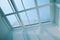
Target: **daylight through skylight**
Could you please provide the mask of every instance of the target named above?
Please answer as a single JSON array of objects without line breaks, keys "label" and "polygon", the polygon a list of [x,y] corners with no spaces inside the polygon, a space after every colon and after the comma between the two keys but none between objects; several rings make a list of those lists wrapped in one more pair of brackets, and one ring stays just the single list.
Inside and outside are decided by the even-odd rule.
[{"label": "daylight through skylight", "polygon": [[8,20],[12,27],[14,27],[23,26],[20,24],[26,25],[35,24],[41,22],[42,23],[46,22],[50,22],[51,20],[51,15],[50,11],[51,13],[50,8],[50,0],[0,0],[0,6],[3,11],[5,16]]}]

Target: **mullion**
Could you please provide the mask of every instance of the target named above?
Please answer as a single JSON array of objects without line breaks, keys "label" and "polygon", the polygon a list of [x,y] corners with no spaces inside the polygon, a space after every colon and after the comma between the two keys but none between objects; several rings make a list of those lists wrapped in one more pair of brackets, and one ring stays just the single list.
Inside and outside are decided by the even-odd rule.
[{"label": "mullion", "polygon": [[[20,23],[21,21],[22,27],[24,25],[18,13],[16,13],[17,18],[18,16],[19,22]],[[13,0],[10,0],[16,12],[17,12],[17,9],[15,4]]]},{"label": "mullion", "polygon": [[35,4],[37,13],[38,18],[39,26],[41,26],[40,15],[38,7],[37,0],[35,0]]},{"label": "mullion", "polygon": [[7,0],[14,14],[15,11],[10,1],[11,0]]},{"label": "mullion", "polygon": [[[23,38],[25,39],[24,35],[27,31],[23,28],[25,28],[25,25],[24,25],[20,16],[18,13],[16,13],[18,18],[19,18],[20,21],[22,25],[23,33]],[[15,4],[14,1],[10,3],[14,4],[13,5],[16,12],[17,12],[17,9]],[[11,0],[11,1],[12,1],[13,0]],[[25,32],[25,33],[24,34],[24,32]]]},{"label": "mullion", "polygon": [[[42,7],[41,5],[40,7]],[[16,10],[18,9],[14,9]],[[44,6],[43,5],[43,7],[44,7]],[[37,8],[38,8],[38,7],[37,6]],[[18,11],[16,11],[16,12],[17,12]]]},{"label": "mullion", "polygon": [[[14,14],[23,12],[28,11],[34,9],[36,9],[36,7],[32,7],[34,8],[31,8],[19,11],[7,14],[5,16],[13,15]],[[51,4],[47,4],[43,5],[37,7],[39,8],[44,7],[49,5]]]},{"label": "mullion", "polygon": [[27,9],[20,11],[11,13],[4,15],[6,16],[13,15],[14,14],[23,12],[28,11],[34,9],[35,9],[35,7],[33,8]]},{"label": "mullion", "polygon": [[[16,5],[14,4],[14,2],[11,3],[15,6],[12,7],[12,5],[10,4],[11,7],[13,11],[15,9],[16,12],[11,13],[10,15],[15,14],[18,16],[19,19],[21,19],[20,16],[17,14],[21,12],[25,12],[27,17],[28,17],[26,11],[28,11],[28,10],[37,9],[37,11],[39,11],[38,8],[43,7],[49,5],[48,3],[47,5],[41,5],[41,6],[37,6],[37,3],[36,3],[36,7],[30,8],[29,9],[25,9],[24,4],[23,4],[24,10],[21,11],[17,11]],[[9,16],[8,14],[4,15],[6,17],[6,16]],[[29,20],[29,18],[27,18]],[[39,13],[39,12],[36,12]],[[37,18],[40,19],[40,18]],[[14,7],[14,9],[13,8]],[[37,1],[36,1],[37,2]],[[23,3],[23,2],[22,2]],[[39,16],[40,17],[40,16]],[[52,19],[53,19],[53,18]],[[22,20],[21,20],[22,21]],[[40,21],[39,22],[40,22]],[[23,24],[23,23],[22,24]]]},{"label": "mullion", "polygon": [[[30,21],[26,12],[26,11],[25,12],[26,16],[29,23],[30,25]],[[25,10],[26,10],[24,5],[22,0],[21,1],[24,9]]]},{"label": "mullion", "polygon": [[[15,11],[10,1],[11,0],[8,0],[8,4],[9,3],[11,8],[14,13]],[[15,15],[17,20],[18,21],[19,21],[16,15],[15,13]],[[20,22],[18,22],[18,23],[19,23]]]},{"label": "mullion", "polygon": [[[10,0],[8,0],[8,4],[9,3],[11,8],[13,12],[15,12],[14,8]],[[17,20],[20,25],[18,18],[16,14],[15,15]]]},{"label": "mullion", "polygon": [[[40,24],[38,23],[33,23],[35,24],[24,25],[27,26],[32,26]],[[20,28],[18,27],[13,27],[16,28]],[[21,25],[20,27],[22,27]]]},{"label": "mullion", "polygon": [[[36,23],[32,24],[26,25],[24,26],[29,26],[38,25],[40,23]],[[44,23],[48,23],[49,22],[50,23],[52,21],[47,21],[45,22],[41,22]],[[20,27],[15,27],[13,28],[18,28],[23,26],[18,26]]]}]

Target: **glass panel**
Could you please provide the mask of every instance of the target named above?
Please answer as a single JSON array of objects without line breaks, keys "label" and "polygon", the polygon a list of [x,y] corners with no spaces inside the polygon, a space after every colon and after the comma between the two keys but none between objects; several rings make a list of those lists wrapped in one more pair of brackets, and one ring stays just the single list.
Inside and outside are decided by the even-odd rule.
[{"label": "glass panel", "polygon": [[22,5],[21,0],[14,0],[15,3],[18,10],[19,11],[23,10],[23,6]]},{"label": "glass panel", "polygon": [[26,15],[25,12],[23,12],[19,14],[21,18],[24,25],[28,25],[29,23]]},{"label": "glass panel", "polygon": [[5,14],[8,14],[13,12],[7,0],[0,0],[0,6]]},{"label": "glass panel", "polygon": [[42,23],[43,22],[50,21],[51,20],[50,11],[50,6],[46,6],[39,8],[40,14],[40,18]]},{"label": "glass panel", "polygon": [[31,8],[35,6],[34,1],[35,0],[23,0],[24,5],[26,9]]},{"label": "glass panel", "polygon": [[33,24],[38,22],[37,15],[37,13],[35,9],[27,11],[28,16],[30,21],[30,24]]},{"label": "glass panel", "polygon": [[37,0],[38,6],[50,3],[50,0]]},{"label": "glass panel", "polygon": [[16,15],[9,15],[11,16],[7,16],[8,21],[9,21],[12,26],[12,27],[16,27],[20,26],[20,25],[17,20],[15,16]]}]

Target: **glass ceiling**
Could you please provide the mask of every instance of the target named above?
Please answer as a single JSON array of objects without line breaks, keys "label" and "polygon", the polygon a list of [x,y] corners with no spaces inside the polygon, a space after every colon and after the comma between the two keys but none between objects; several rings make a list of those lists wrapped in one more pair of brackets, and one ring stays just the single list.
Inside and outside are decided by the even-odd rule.
[{"label": "glass ceiling", "polygon": [[[23,26],[20,24],[27,25],[39,23],[39,21],[38,21],[39,19],[41,23],[42,23],[46,22],[51,21],[51,17],[50,13],[51,15],[50,10],[50,0],[0,0],[0,6],[4,13],[4,14],[8,20],[12,27],[16,27]],[[38,13],[37,11],[38,9]],[[37,15],[38,14],[40,15]]]}]

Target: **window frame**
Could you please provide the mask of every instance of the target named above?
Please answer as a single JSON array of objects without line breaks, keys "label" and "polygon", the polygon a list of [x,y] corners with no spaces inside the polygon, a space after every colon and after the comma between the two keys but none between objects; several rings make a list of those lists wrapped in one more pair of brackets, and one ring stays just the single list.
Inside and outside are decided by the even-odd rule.
[{"label": "window frame", "polygon": [[[28,8],[30,9],[25,9],[23,2],[22,2],[24,9],[25,10],[17,11],[17,10],[16,6],[13,0],[8,0],[9,3],[13,11],[13,13],[6,14],[6,16],[4,13],[4,16],[8,22],[7,21],[8,25],[10,25],[12,29],[14,27],[11,26],[8,20],[6,17],[7,16],[16,14],[18,18],[19,22],[21,22],[21,23],[23,27],[26,26],[28,25],[25,25],[24,25],[19,15],[19,13],[23,12],[27,13],[26,12],[26,11],[34,9],[37,9],[37,12],[39,13],[38,8],[50,5],[51,14],[50,12],[51,16],[51,19],[52,17],[51,22],[48,23],[53,23],[54,19],[54,3],[50,0],[50,4],[48,4],[42,5],[37,7],[37,4],[36,0],[34,0],[36,4],[35,5],[36,7]],[[30,24],[27,26],[31,25],[40,24],[41,26],[41,23],[39,19],[40,19],[40,18],[39,14],[36,14],[38,15],[38,19],[39,23],[31,24]],[[27,15],[28,14],[26,14],[26,15]],[[28,19],[29,21],[29,18]],[[46,23],[46,22],[45,21],[45,23]],[[20,27],[20,26],[19,25],[19,27]]]}]

